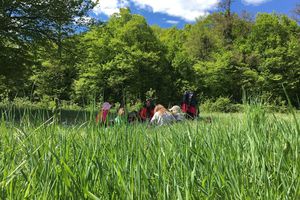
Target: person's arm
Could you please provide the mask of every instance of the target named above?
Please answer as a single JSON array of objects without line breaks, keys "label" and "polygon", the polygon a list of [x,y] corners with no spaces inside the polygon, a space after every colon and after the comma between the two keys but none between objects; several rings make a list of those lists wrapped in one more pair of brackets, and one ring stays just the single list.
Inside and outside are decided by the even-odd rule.
[{"label": "person's arm", "polygon": [[188,110],[188,106],[184,101],[181,105],[181,108],[182,112],[186,113]]},{"label": "person's arm", "polygon": [[155,108],[151,109],[150,113],[151,117],[151,119],[154,115],[154,109]]}]

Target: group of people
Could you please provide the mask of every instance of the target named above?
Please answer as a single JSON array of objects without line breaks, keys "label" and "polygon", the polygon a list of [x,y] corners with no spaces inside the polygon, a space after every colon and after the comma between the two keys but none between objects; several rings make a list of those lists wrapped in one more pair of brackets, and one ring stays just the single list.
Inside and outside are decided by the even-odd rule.
[{"label": "group of people", "polygon": [[139,111],[135,111],[131,112],[126,115],[126,111],[124,107],[121,106],[118,110],[117,116],[113,119],[109,119],[109,111],[113,105],[107,102],[103,103],[102,107],[98,115],[97,114],[96,122],[102,124],[106,126],[110,124],[116,124],[140,122],[149,122],[150,125],[156,125],[160,126],[177,122],[183,121],[188,118],[193,119],[198,116],[197,107],[197,103],[196,98],[193,92],[185,92],[181,106],[175,105],[171,109],[166,109],[163,105],[159,104],[155,105],[151,99],[147,99],[143,107]]}]

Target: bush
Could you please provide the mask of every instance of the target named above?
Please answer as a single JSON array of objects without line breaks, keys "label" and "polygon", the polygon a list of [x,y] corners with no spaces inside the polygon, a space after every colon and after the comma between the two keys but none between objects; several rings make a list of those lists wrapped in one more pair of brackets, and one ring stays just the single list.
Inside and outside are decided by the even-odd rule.
[{"label": "bush", "polygon": [[256,96],[251,96],[246,99],[245,103],[249,104],[250,105],[258,105],[264,108],[266,112],[271,113],[287,113],[288,111],[288,105],[286,100],[285,100],[281,97],[277,97],[275,96],[271,93],[264,93],[264,94]]},{"label": "bush", "polygon": [[241,112],[243,109],[243,105],[239,104],[235,104],[231,102],[231,100],[227,97],[219,97],[219,98],[214,101],[215,100],[210,99],[206,100],[202,105],[201,103],[200,109],[201,111],[212,112],[223,112],[227,113],[234,112]]},{"label": "bush", "polygon": [[248,99],[245,103],[245,104],[236,104],[231,101],[230,98],[226,97],[220,97],[215,100],[213,99],[208,99],[201,104],[200,106],[200,110],[206,112],[223,112],[228,113],[241,112],[245,111],[245,109],[246,105],[254,105],[259,106],[267,112],[270,113],[287,113],[288,111],[287,102],[280,98],[265,98],[265,96],[260,96],[258,97],[252,97]]}]

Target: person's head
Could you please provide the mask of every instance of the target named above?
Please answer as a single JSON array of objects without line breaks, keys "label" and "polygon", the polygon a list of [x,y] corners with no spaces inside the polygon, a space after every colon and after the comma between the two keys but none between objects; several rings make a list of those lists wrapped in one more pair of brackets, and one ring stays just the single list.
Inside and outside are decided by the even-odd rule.
[{"label": "person's head", "polygon": [[167,112],[167,110],[163,105],[159,104],[157,105],[156,105],[154,109],[154,113],[158,112],[159,114],[163,114]]},{"label": "person's head", "polygon": [[194,96],[194,93],[193,92],[189,92],[189,97],[188,95],[189,102],[191,102]]},{"label": "person's head", "polygon": [[177,105],[174,106],[170,109],[168,110],[173,114],[181,114],[182,113],[181,108]]},{"label": "person's head", "polygon": [[107,102],[104,102],[102,106],[102,110],[108,110],[106,111],[110,110],[111,106],[112,105]]},{"label": "person's head", "polygon": [[146,107],[150,107],[151,105],[151,101],[152,100],[148,99],[146,101],[146,105],[145,103]]},{"label": "person's head", "polygon": [[118,116],[124,116],[125,114],[125,110],[122,106],[121,108],[119,108],[118,112]]}]

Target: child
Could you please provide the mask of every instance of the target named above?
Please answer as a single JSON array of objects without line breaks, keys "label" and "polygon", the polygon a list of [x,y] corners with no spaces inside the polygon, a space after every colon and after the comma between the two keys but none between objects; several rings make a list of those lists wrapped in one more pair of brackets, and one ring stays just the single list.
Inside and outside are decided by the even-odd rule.
[{"label": "child", "polygon": [[185,116],[183,112],[182,112],[180,107],[177,105],[174,106],[170,109],[169,110],[173,115],[177,122],[178,121],[183,121],[185,120]]},{"label": "child", "polygon": [[155,113],[150,122],[150,124],[154,124],[160,126],[164,125],[169,124],[176,121],[176,120],[172,114],[163,106],[159,104],[155,107],[154,111]]},{"label": "child", "polygon": [[125,119],[125,109],[122,107],[120,107],[118,111],[118,115],[114,120],[115,124],[119,125],[125,122],[124,117]]},{"label": "child", "polygon": [[139,115],[142,122],[144,122],[148,120],[146,119],[150,120],[153,117],[154,113],[154,105],[150,99],[147,99],[145,104],[141,110],[140,109]]},{"label": "child", "polygon": [[133,123],[138,122],[139,118],[138,112],[137,111],[133,111],[128,114],[128,118],[126,119],[128,119],[128,123]]},{"label": "child", "polygon": [[103,103],[101,111],[99,112],[96,118],[96,123],[100,123],[101,124],[107,125],[108,118],[108,114],[111,107],[111,104],[107,103],[109,102],[104,102],[106,103]]}]

